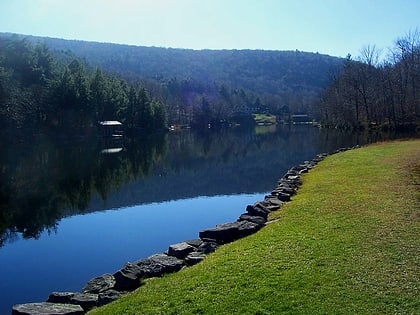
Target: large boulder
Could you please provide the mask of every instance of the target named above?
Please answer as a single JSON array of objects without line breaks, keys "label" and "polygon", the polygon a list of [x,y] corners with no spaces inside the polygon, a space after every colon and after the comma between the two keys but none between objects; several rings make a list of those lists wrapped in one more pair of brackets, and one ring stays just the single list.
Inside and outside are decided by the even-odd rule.
[{"label": "large boulder", "polygon": [[203,241],[200,239],[195,239],[191,240],[188,240],[184,242],[196,248],[197,248],[203,244]]},{"label": "large boulder", "polygon": [[201,252],[205,254],[209,254],[214,252],[216,250],[219,245],[215,242],[209,241],[205,241],[207,242],[202,242],[202,244],[198,247],[197,251]]},{"label": "large boulder", "polygon": [[263,217],[259,216],[253,216],[246,213],[244,214],[242,214],[238,219],[238,221],[248,221],[253,222],[258,224],[263,225],[265,224],[267,220]]},{"label": "large boulder", "polygon": [[106,291],[112,289],[115,285],[115,279],[112,275],[108,274],[104,274],[104,275],[91,279],[84,287],[82,291],[85,293],[98,293]]},{"label": "large boulder", "polygon": [[287,194],[291,195],[291,196],[296,194],[296,189],[294,189],[288,185],[287,186],[285,185],[280,185],[277,189],[277,194],[281,192],[283,193],[287,193]]},{"label": "large boulder", "polygon": [[140,276],[142,272],[139,266],[135,264],[130,263],[126,263],[123,268],[119,270],[113,275],[115,279],[115,284],[114,288],[119,291],[130,291],[135,289],[140,286]]},{"label": "large boulder", "polygon": [[140,268],[139,275],[140,278],[144,278],[159,277],[166,273],[177,271],[183,266],[183,261],[173,256],[169,256],[165,254],[158,254],[136,261],[135,264]]},{"label": "large boulder", "polygon": [[70,302],[71,304],[80,305],[83,309],[83,310],[87,311],[91,309],[96,306],[97,306],[98,300],[98,294],[88,293],[75,293],[71,299]]},{"label": "large boulder", "polygon": [[92,308],[97,305],[98,298],[97,294],[88,293],[70,292],[54,292],[50,294],[47,300],[48,303],[52,303],[69,304],[79,305],[86,311]]},{"label": "large boulder", "polygon": [[180,243],[174,244],[169,246],[168,250],[168,254],[169,256],[173,256],[180,259],[184,259],[189,253],[193,252],[196,248],[186,242],[182,242]]},{"label": "large boulder", "polygon": [[249,205],[246,207],[246,211],[252,216],[259,216],[265,218],[263,219],[267,219],[268,215],[270,212],[267,207],[266,207],[260,203],[257,203],[253,205]]},{"label": "large boulder", "polygon": [[73,292],[52,292],[49,296],[47,300],[47,302],[54,303],[69,303],[71,302],[71,298],[73,297],[75,293]]},{"label": "large boulder", "polygon": [[86,313],[80,305],[66,304],[44,302],[41,303],[35,303],[21,304],[13,306],[12,311],[12,315],[78,315]]},{"label": "large boulder", "polygon": [[169,273],[178,271],[182,268],[184,264],[183,260],[179,259],[178,258],[161,253],[162,254],[157,254],[153,255],[148,258],[149,259],[163,266],[164,267],[163,272],[165,273]]},{"label": "large boulder", "polygon": [[139,277],[144,278],[158,277],[164,275],[162,274],[167,273],[169,272],[167,266],[166,266],[158,261],[148,258],[144,259],[142,259],[135,262],[136,265],[140,268],[140,272]]},{"label": "large boulder", "polygon": [[271,211],[275,211],[279,209],[283,204],[283,202],[278,199],[277,196],[275,196],[269,195],[271,196],[266,196],[264,200],[267,204],[267,209],[269,209]]},{"label": "large boulder", "polygon": [[214,241],[220,244],[228,243],[238,239],[252,234],[261,229],[263,225],[248,221],[239,221],[235,222],[227,223],[218,225],[214,228],[207,229],[199,232],[199,237],[203,240],[208,241],[206,240]]}]

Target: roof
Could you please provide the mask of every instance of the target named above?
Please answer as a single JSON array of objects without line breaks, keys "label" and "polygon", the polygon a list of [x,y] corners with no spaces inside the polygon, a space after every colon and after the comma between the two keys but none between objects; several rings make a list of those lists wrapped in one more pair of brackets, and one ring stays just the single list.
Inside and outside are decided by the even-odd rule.
[{"label": "roof", "polygon": [[98,123],[102,126],[117,126],[122,125],[122,123],[118,121],[101,121]]}]

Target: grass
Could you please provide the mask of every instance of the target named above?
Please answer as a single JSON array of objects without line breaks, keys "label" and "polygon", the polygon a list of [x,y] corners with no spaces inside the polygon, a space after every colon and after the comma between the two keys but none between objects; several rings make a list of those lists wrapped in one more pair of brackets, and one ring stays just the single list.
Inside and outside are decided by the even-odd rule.
[{"label": "grass", "polygon": [[206,258],[204,262],[175,274],[156,279],[151,279],[136,291],[109,305],[93,310],[88,314],[420,314],[420,223],[420,140],[379,144],[330,156],[303,178],[304,184],[292,201],[279,211],[272,214],[271,219],[281,219],[270,224],[254,235],[224,246]]},{"label": "grass", "polygon": [[276,124],[276,115],[266,114],[256,113],[258,114],[253,114],[253,117],[256,123],[258,124],[267,125]]}]

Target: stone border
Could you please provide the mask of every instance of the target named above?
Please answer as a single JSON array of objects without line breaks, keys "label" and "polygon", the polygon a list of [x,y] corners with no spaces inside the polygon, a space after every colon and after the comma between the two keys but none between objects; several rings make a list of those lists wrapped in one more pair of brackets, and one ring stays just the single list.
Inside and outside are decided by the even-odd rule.
[{"label": "stone border", "polygon": [[52,292],[46,302],[13,305],[12,315],[22,314],[29,315],[74,315],[83,314],[94,307],[107,304],[119,298],[126,293],[134,290],[142,285],[144,279],[163,276],[165,274],[175,272],[202,261],[206,255],[215,251],[218,246],[228,243],[252,234],[256,232],[266,225],[269,213],[279,210],[284,203],[291,201],[291,197],[296,194],[298,189],[301,185],[301,175],[308,172],[327,156],[351,149],[360,148],[356,146],[351,148],[342,148],[330,153],[318,154],[315,158],[293,167],[279,180],[276,188],[268,195],[264,199],[246,207],[246,212],[240,215],[237,221],[221,224],[213,228],[203,230],[199,232],[199,239],[186,241],[171,245],[165,253],[156,254],[132,263],[128,262],[120,269],[113,274],[105,274],[90,280],[83,288],[81,292]]}]

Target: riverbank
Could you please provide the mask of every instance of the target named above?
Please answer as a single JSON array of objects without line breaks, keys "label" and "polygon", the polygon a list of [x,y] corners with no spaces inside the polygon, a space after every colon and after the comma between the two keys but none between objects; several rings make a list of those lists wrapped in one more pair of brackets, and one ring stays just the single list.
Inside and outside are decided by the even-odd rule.
[{"label": "riverbank", "polygon": [[418,191],[419,177],[420,141],[416,140],[375,145],[330,156],[303,178],[304,183],[298,194],[278,212],[271,215],[270,220],[278,220],[249,237],[221,247],[201,263],[177,273],[160,278],[147,280],[147,284],[116,302],[91,312],[91,314],[190,314],[194,313],[209,314],[241,313],[245,314],[312,313],[415,313],[419,306],[416,291],[419,285],[419,260],[420,236]]}]

